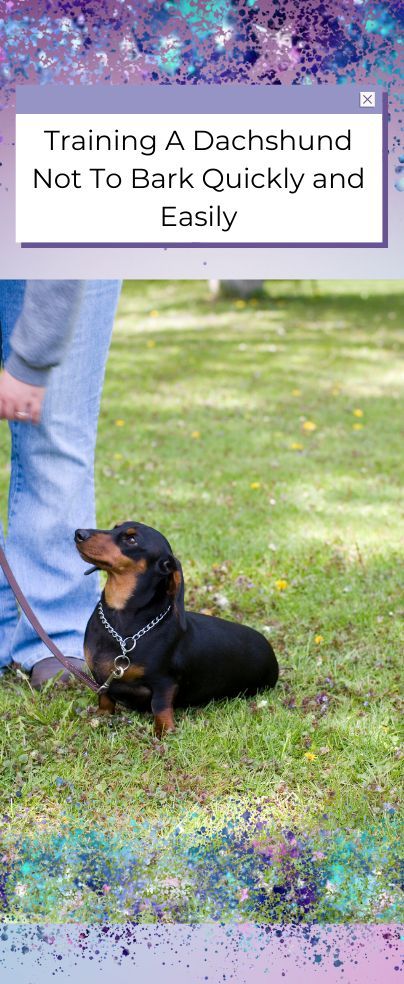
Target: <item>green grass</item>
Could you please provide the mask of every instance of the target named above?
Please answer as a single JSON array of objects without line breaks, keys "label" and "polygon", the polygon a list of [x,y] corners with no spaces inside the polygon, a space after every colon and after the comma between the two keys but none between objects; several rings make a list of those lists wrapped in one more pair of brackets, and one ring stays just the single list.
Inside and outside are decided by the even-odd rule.
[{"label": "green grass", "polygon": [[[169,828],[181,818],[191,824],[205,815],[226,818],[239,801],[266,797],[278,822],[307,829],[329,817],[332,825],[371,825],[397,804],[400,761],[397,713],[399,694],[399,521],[400,493],[399,334],[404,312],[402,285],[395,283],[320,282],[314,291],[306,283],[268,282],[265,298],[251,303],[211,302],[205,281],[126,283],[120,303],[102,402],[97,457],[98,522],[103,528],[131,518],[159,528],[169,539],[184,568],[187,607],[243,620],[268,634],[281,664],[278,687],[253,701],[240,699],[177,714],[178,732],[161,743],[153,738],[150,719],[125,713],[98,724],[86,709],[93,698],[76,686],[61,694],[52,686],[38,696],[24,679],[2,680],[0,688],[1,809],[9,818],[9,836],[78,823],[82,830],[110,824],[117,830],[128,830],[133,820],[162,818]],[[4,502],[8,475],[8,439],[5,425],[0,438],[0,476]],[[314,422],[316,429],[304,431],[304,421]]]}]

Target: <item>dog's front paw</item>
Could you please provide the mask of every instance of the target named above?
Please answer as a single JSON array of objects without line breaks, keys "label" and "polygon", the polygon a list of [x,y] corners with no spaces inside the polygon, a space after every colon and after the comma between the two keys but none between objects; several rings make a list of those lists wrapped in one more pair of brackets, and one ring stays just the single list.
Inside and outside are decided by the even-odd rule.
[{"label": "dog's front paw", "polygon": [[115,714],[115,710],[116,706],[115,702],[106,694],[101,694],[99,697],[99,705],[95,715],[98,717],[105,716],[109,716]]},{"label": "dog's front paw", "polygon": [[156,736],[160,738],[164,735],[175,732],[175,724],[171,708],[166,710],[155,715],[154,720],[154,728]]}]

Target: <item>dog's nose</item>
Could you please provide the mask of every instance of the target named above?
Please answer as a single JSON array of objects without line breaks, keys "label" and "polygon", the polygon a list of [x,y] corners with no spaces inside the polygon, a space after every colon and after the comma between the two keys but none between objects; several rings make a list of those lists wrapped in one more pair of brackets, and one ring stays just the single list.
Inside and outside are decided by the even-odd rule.
[{"label": "dog's nose", "polygon": [[77,529],[74,534],[75,542],[83,542],[90,538],[91,534],[89,530],[85,529]]}]

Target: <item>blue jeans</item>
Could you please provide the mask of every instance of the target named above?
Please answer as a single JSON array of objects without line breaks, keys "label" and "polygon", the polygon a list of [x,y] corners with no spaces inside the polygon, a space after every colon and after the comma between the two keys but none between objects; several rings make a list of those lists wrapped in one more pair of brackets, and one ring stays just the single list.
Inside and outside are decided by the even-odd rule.
[{"label": "blue jeans", "polygon": [[[73,536],[76,527],[95,527],[94,458],[98,417],[105,367],[121,281],[88,281],[68,348],[60,365],[52,370],[44,401],[42,419],[39,425],[11,422],[12,451],[8,509],[8,530],[5,548],[9,562],[34,611],[48,633],[68,657],[83,658],[83,636],[86,624],[99,596],[98,574],[83,578],[84,566],[75,548]],[[28,673],[36,662],[50,655],[24,616],[20,616],[12,592],[0,570],[0,672],[14,660]],[[12,330],[22,308],[26,281],[0,281],[0,321],[3,361],[7,358]],[[4,547],[3,533],[0,526],[1,543]]]}]

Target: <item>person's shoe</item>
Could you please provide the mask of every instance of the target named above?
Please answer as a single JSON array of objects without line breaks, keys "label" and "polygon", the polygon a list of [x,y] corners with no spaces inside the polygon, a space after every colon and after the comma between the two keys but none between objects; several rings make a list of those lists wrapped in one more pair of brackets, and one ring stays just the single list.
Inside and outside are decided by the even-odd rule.
[{"label": "person's shoe", "polygon": [[[58,683],[65,684],[72,682],[74,678],[70,672],[63,668],[61,663],[54,657],[47,657],[34,664],[30,676],[31,686],[35,689],[40,690],[47,681],[61,674],[58,679]],[[85,670],[86,666],[85,661],[77,658],[71,658],[71,661],[77,669]]]}]

